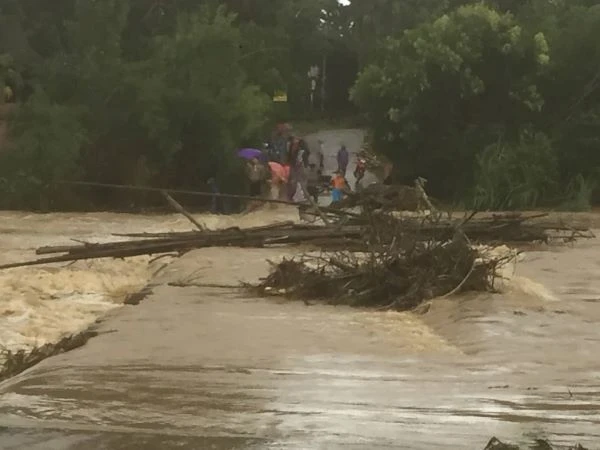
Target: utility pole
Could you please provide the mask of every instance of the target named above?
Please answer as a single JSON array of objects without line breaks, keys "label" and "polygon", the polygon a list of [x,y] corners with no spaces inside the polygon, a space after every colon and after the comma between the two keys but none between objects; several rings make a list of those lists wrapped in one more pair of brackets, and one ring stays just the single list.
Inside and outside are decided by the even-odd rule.
[{"label": "utility pole", "polygon": [[318,67],[319,66],[311,66],[307,74],[310,84],[310,97],[311,109],[314,110],[314,95],[316,88],[317,84],[317,80],[319,76],[320,71]]},{"label": "utility pole", "polygon": [[323,57],[322,73],[321,86],[321,111],[324,112],[325,110],[326,88],[327,74],[327,54],[325,53],[324,52]]}]

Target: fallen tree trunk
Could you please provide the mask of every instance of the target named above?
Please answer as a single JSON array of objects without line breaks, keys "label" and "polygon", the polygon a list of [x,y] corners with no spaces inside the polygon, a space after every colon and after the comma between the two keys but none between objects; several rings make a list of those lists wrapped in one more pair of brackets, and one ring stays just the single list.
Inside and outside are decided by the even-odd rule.
[{"label": "fallen tree trunk", "polygon": [[[198,237],[198,231],[189,231],[187,232],[173,232],[151,233],[147,232],[143,233],[114,233],[111,235],[118,237],[145,238],[166,238],[189,237]],[[225,230],[242,230],[247,233],[250,232],[275,229],[282,229],[288,227],[300,227],[292,221],[284,221],[266,225],[242,229],[238,227],[229,228]],[[224,230],[215,231],[208,230],[203,233],[205,234],[218,233],[224,231]]]},{"label": "fallen tree trunk", "polygon": [[345,227],[341,230],[325,227],[316,227],[309,228],[305,226],[290,229],[286,226],[276,230],[266,229],[251,232],[242,229],[236,230],[224,230],[224,232],[201,233],[183,238],[171,238],[134,240],[100,244],[91,243],[69,246],[45,247],[37,250],[38,254],[66,253],[62,255],[29,261],[0,265],[0,270],[19,267],[90,259],[109,258],[120,258],[161,253],[184,252],[200,248],[226,246],[253,247],[262,247],[266,245],[272,245],[309,243],[313,240],[332,238],[351,238],[358,239],[362,234],[362,228],[358,226]]},{"label": "fallen tree trunk", "polygon": [[[295,226],[293,222],[287,221],[268,225],[243,229],[236,227],[220,230],[212,230],[201,232],[197,231],[187,232],[155,233],[125,234],[114,234],[114,236],[124,237],[147,238],[143,239],[112,242],[100,244],[96,243],[83,243],[76,245],[45,246],[37,249],[36,254],[41,255],[61,253],[68,253],[73,254],[97,250],[100,249],[106,250],[111,249],[119,250],[129,247],[135,247],[142,246],[148,243],[157,244],[171,244],[176,247],[182,242],[186,241],[201,243],[212,240],[217,240],[217,244],[224,240],[230,239],[236,242],[240,237],[249,236],[255,237],[264,236],[271,236],[270,230],[277,230],[280,232],[293,229],[305,229],[307,226]],[[309,228],[315,228],[314,225]]]}]

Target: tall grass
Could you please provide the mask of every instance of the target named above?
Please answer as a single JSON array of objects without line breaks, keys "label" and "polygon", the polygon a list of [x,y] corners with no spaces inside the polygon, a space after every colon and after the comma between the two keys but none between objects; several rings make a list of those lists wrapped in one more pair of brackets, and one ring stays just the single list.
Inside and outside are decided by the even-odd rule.
[{"label": "tall grass", "polygon": [[583,175],[579,174],[569,182],[566,188],[562,203],[560,204],[559,209],[565,211],[589,211],[592,207],[592,197],[597,185],[597,181],[592,179],[586,179]]},{"label": "tall grass", "polygon": [[556,154],[549,139],[542,133],[524,132],[517,143],[510,143],[498,142],[487,147],[476,157],[475,180],[475,185],[471,203],[473,208],[481,210],[502,210],[509,209],[514,210],[534,208],[540,206],[555,194],[558,184],[558,166]]}]

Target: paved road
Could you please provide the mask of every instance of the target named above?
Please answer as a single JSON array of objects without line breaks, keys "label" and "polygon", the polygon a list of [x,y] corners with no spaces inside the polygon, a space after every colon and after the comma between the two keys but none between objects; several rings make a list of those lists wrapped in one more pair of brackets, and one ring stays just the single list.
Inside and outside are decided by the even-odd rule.
[{"label": "paved road", "polygon": [[[337,162],[336,155],[342,144],[345,145],[350,155],[350,160],[346,177],[351,188],[354,189],[356,179],[353,174],[356,163],[357,154],[361,149],[365,134],[363,130],[357,129],[341,129],[339,130],[326,130],[307,136],[306,139],[311,150],[317,149],[319,141],[323,142],[325,174],[332,175],[337,168]],[[378,181],[374,174],[367,173],[363,180],[363,186]],[[315,154],[314,150],[311,154],[312,159]],[[318,161],[312,160],[316,163]]]}]

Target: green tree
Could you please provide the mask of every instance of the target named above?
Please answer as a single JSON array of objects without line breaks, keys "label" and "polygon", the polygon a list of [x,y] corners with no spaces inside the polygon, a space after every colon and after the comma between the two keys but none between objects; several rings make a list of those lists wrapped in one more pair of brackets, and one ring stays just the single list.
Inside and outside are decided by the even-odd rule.
[{"label": "green tree", "polygon": [[[138,0],[110,0],[99,2],[74,0],[71,16],[62,18],[61,49],[44,58],[35,81],[39,91],[21,107],[11,131],[14,150],[1,156],[8,166],[22,165],[26,176],[18,175],[20,190],[25,182],[34,190],[70,175],[79,175],[86,179],[114,182],[135,182],[141,170],[150,174],[148,181],[175,186],[201,186],[207,178],[216,174],[233,189],[239,189],[240,177],[230,176],[240,164],[235,155],[235,148],[240,145],[257,142],[270,108],[269,98],[248,81],[242,61],[242,35],[235,23],[235,17],[224,10],[206,5],[176,14],[173,23],[148,28],[149,41],[143,45],[130,34],[140,32]],[[26,159],[35,156],[40,163],[26,165]],[[7,172],[5,186],[16,186]],[[56,114],[54,122],[47,117]]]},{"label": "green tree", "polygon": [[512,15],[500,13],[483,5],[462,6],[451,13],[406,32],[401,39],[390,39],[379,64],[369,66],[362,71],[352,92],[353,99],[370,116],[377,146],[398,164],[401,177],[407,181],[417,176],[426,176],[434,195],[445,197],[456,195],[463,196],[472,191],[476,155],[486,146],[500,139],[517,140],[523,126],[535,119],[544,105],[535,80],[549,63],[549,48],[542,33],[525,33]]},{"label": "green tree", "polygon": [[385,43],[388,38],[400,39],[405,31],[417,27],[422,24],[432,20],[446,12],[453,6],[467,2],[463,1],[458,2],[451,0],[365,0],[351,2],[345,9],[344,13],[347,17],[349,32],[349,37],[358,54],[362,66],[366,66],[381,56],[380,50],[385,52]]},{"label": "green tree", "polygon": [[545,2],[535,0],[520,11],[524,21],[535,24],[544,31],[552,51],[552,59],[548,70],[540,83],[540,89],[546,101],[545,113],[539,122],[538,127],[545,130],[547,134],[553,138],[558,154],[562,186],[571,185],[582,178],[584,182],[576,182],[582,189],[578,196],[585,191],[591,194],[593,186],[598,187],[600,178],[600,6],[595,2],[584,0]]},{"label": "green tree", "polygon": [[55,185],[53,181],[74,179],[81,174],[79,164],[80,152],[87,140],[86,131],[81,121],[80,110],[54,103],[41,91],[37,91],[28,101],[17,110],[10,129],[13,140],[8,150],[3,152],[0,167],[0,188],[2,192],[2,207],[7,208],[29,207],[46,209],[52,207],[65,207],[57,193],[65,191]]},{"label": "green tree", "polygon": [[[231,161],[226,155],[233,155],[236,146],[243,142],[253,141],[264,125],[270,101],[256,86],[248,84],[241,63],[241,35],[233,25],[234,16],[226,14],[222,7],[214,11],[207,7],[193,15],[183,14],[179,17],[175,34],[157,37],[151,57],[137,69],[142,71],[134,77],[134,84],[140,87],[138,112],[142,125],[148,134],[157,144],[157,149],[162,160],[159,164],[170,168],[179,181],[187,185],[193,185],[208,178],[220,168],[228,173]],[[152,71],[145,81],[137,82],[142,73]]]}]

